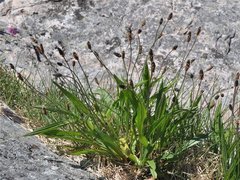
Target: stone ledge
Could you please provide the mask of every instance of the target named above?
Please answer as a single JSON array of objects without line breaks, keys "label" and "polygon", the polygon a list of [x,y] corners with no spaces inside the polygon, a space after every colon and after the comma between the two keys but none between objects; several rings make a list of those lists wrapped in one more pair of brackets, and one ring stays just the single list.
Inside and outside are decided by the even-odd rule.
[{"label": "stone ledge", "polygon": [[87,180],[93,180],[98,178],[88,172],[81,170],[79,165],[55,154],[46,148],[44,144],[39,141],[36,137],[23,137],[28,131],[23,128],[20,124],[15,123],[5,116],[0,115],[0,173],[0,179],[5,180],[3,179],[32,180],[45,180],[49,179],[53,180],[57,179],[58,180],[78,180],[82,179]]}]

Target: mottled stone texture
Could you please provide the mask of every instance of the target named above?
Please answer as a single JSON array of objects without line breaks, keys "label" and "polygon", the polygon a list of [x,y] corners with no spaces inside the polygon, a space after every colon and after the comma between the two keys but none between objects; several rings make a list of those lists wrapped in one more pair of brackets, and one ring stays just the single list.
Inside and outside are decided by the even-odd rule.
[{"label": "mottled stone texture", "polygon": [[24,137],[22,136],[28,132],[24,128],[4,116],[0,115],[0,179],[3,180],[67,180],[91,180],[98,179],[89,173],[82,170],[80,166],[55,154],[51,152],[35,137]]},{"label": "mottled stone texture", "polygon": [[[86,69],[88,74],[93,77],[103,70],[95,59],[89,52],[86,47],[86,43],[88,40],[92,42],[94,48],[98,50],[104,61],[110,69],[116,72],[122,72],[122,66],[118,59],[111,54],[115,51],[119,51],[128,47],[126,43],[126,26],[132,25],[133,29],[137,29],[144,18],[146,21],[141,37],[145,52],[153,40],[159,20],[162,16],[165,20],[169,13],[173,12],[173,18],[165,30],[164,37],[161,42],[157,43],[154,49],[156,60],[160,61],[175,44],[179,44],[179,49],[174,53],[168,57],[167,63],[170,64],[172,69],[177,69],[184,54],[186,49],[186,37],[182,34],[188,30],[190,30],[194,33],[199,25],[203,30],[195,47],[189,57],[196,59],[194,66],[191,71],[196,72],[201,68],[206,69],[210,64],[215,66],[215,72],[209,73],[212,81],[215,73],[223,84],[232,82],[233,76],[240,67],[238,48],[240,47],[238,31],[240,27],[240,1],[234,0],[229,3],[225,0],[186,0],[184,1],[176,0],[69,0],[63,1],[37,0],[6,0],[0,4],[1,20],[1,26],[8,24],[13,24],[19,28],[20,34],[15,37],[8,37],[4,40],[0,41],[0,45],[5,54],[4,64],[13,63],[19,64],[19,70],[26,69],[29,71],[33,71],[36,64],[40,65],[43,71],[47,74],[45,65],[38,62],[35,55],[29,39],[29,34],[31,34],[39,40],[43,45],[54,63],[62,60],[54,49],[61,42],[70,58],[73,51],[77,51],[80,55],[82,63]],[[61,72],[65,70],[60,68]]]}]

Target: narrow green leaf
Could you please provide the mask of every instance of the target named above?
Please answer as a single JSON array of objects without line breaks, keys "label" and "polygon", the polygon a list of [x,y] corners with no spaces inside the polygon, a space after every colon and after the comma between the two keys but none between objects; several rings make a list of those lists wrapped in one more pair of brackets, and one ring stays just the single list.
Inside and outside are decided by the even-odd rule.
[{"label": "narrow green leaf", "polygon": [[65,89],[63,88],[55,82],[53,82],[62,92],[65,96],[66,95],[71,102],[78,111],[78,112],[83,113],[87,115],[88,114],[90,114],[90,112],[86,105],[77,97]]},{"label": "narrow green leaf", "polygon": [[154,179],[158,178],[157,177],[156,169],[156,165],[154,161],[152,160],[151,160],[147,161],[147,162],[150,168],[150,171]]},{"label": "narrow green leaf", "polygon": [[116,77],[118,76],[114,74],[113,76],[118,86],[124,85],[124,83],[121,79],[120,81],[120,78]]},{"label": "narrow green leaf", "polygon": [[86,122],[88,127],[92,132],[95,128],[91,120],[87,120]]},{"label": "narrow green leaf", "polygon": [[174,153],[170,152],[166,151],[168,152],[164,152],[163,156],[160,158],[163,160],[169,160],[167,161],[174,159],[175,155]]},{"label": "narrow green leaf", "polygon": [[111,152],[116,156],[125,157],[124,152],[121,151],[120,145],[117,140],[113,137],[109,136],[109,135],[104,133],[100,131],[95,131],[95,135],[97,139],[95,140],[97,140],[103,144],[108,150],[109,148],[109,152]]},{"label": "narrow green leaf", "polygon": [[144,120],[146,119],[147,115],[147,111],[143,104],[140,102],[138,104],[137,111],[137,115],[135,120],[136,122],[136,126],[138,130],[139,135],[142,136],[143,134],[143,130]]},{"label": "narrow green leaf", "polygon": [[69,152],[70,155],[80,155],[93,154],[97,154],[102,155],[109,156],[109,153],[103,150],[97,149],[86,149],[82,150],[78,150]]},{"label": "narrow green leaf", "polygon": [[185,142],[181,148],[180,152],[178,153],[181,153],[186,150],[196,145],[202,141],[196,140],[190,140],[186,142]]},{"label": "narrow green leaf", "polygon": [[149,100],[150,92],[150,83],[151,79],[149,70],[148,65],[146,60],[143,68],[142,77],[143,82],[146,82],[143,85],[142,94],[145,101],[146,102],[150,101]]},{"label": "narrow green leaf", "polygon": [[31,136],[40,134],[47,133],[47,132],[52,130],[55,129],[56,129],[62,126],[75,122],[76,120],[72,121],[64,121],[52,123],[43,127],[37,129],[32,132],[28,133],[25,135],[23,136]]},{"label": "narrow green leaf", "polygon": [[147,147],[149,143],[146,137],[142,135],[140,137],[139,135],[139,140],[144,147]]},{"label": "narrow green leaf", "polygon": [[139,159],[136,155],[130,154],[128,157],[129,159],[137,165],[140,166],[141,165],[141,161]]}]

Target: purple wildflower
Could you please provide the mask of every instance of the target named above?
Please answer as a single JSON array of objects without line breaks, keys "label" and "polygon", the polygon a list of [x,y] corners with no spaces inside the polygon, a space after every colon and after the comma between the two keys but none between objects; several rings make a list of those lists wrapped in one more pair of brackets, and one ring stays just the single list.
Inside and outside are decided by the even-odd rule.
[{"label": "purple wildflower", "polygon": [[15,27],[13,27],[12,25],[8,27],[6,31],[9,35],[14,36],[18,33],[19,33],[19,30]]}]

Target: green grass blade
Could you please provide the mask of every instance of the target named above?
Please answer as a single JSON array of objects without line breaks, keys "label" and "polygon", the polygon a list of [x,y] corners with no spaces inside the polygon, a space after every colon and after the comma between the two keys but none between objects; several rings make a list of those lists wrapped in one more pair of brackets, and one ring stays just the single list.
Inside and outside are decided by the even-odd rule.
[{"label": "green grass blade", "polygon": [[37,129],[32,132],[26,134],[25,136],[30,136],[42,134],[47,133],[47,132],[53,130],[54,128],[54,130],[58,128],[74,122],[77,120],[73,120],[75,121],[65,121],[52,123],[43,127]]},{"label": "green grass blade", "polygon": [[138,129],[139,136],[142,136],[143,134],[143,132],[144,122],[147,116],[147,111],[143,104],[140,102],[139,101],[137,111],[137,115],[135,120],[137,129]]},{"label": "green grass blade", "polygon": [[147,104],[148,104],[150,93],[150,83],[151,79],[149,70],[148,65],[146,60],[143,68],[142,77],[142,81],[144,82],[142,92],[143,98]]},{"label": "green grass blade", "polygon": [[83,113],[86,115],[90,114],[90,112],[86,105],[77,97],[62,87],[55,82],[53,82],[62,92],[65,96],[66,95],[71,102],[77,110],[78,112]]},{"label": "green grass blade", "polygon": [[157,178],[156,167],[156,165],[154,161],[152,160],[148,161],[147,162],[148,166],[149,164],[151,175],[152,173],[152,176],[155,180]]}]

